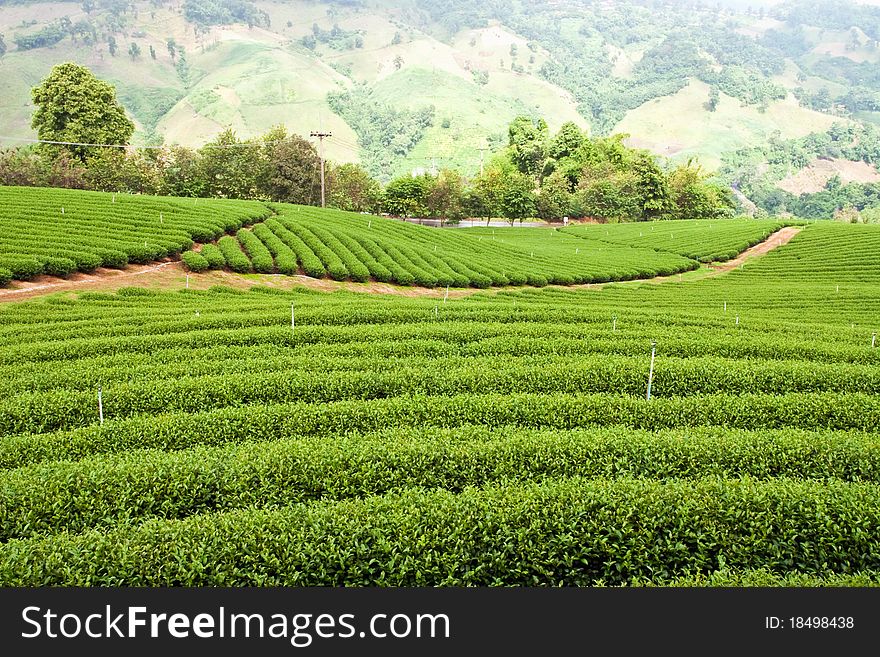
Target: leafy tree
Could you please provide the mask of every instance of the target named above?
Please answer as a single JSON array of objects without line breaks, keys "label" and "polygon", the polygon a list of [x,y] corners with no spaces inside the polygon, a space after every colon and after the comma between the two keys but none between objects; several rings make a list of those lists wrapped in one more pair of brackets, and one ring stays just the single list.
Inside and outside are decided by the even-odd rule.
[{"label": "leafy tree", "polygon": [[177,50],[177,45],[175,39],[171,38],[166,39],[166,47],[173,62],[176,58]]},{"label": "leafy tree", "polygon": [[200,174],[205,183],[204,193],[209,196],[224,198],[255,198],[257,189],[257,179],[261,172],[254,148],[239,140],[231,128],[219,133],[215,140],[200,148]]},{"label": "leafy tree", "polygon": [[637,192],[637,178],[631,173],[610,170],[606,170],[600,175],[587,177],[582,180],[576,193],[579,202],[585,215],[599,219],[620,221],[634,219],[640,216],[640,210]]},{"label": "leafy tree", "polygon": [[465,217],[464,194],[465,186],[464,181],[460,173],[451,169],[442,169],[432,181],[425,200],[426,208],[429,215],[440,219],[442,225],[444,221],[457,222]]},{"label": "leafy tree", "polygon": [[685,164],[681,165],[671,172],[669,179],[670,196],[674,205],[673,213],[674,218],[687,219],[709,219],[722,217],[730,214],[734,206],[731,191],[707,182],[707,177],[703,172],[700,166],[690,160]]},{"label": "leafy tree", "polygon": [[391,41],[391,45],[397,45],[401,43],[402,41],[402,37],[400,32],[396,31]]},{"label": "leafy tree", "polygon": [[[105,144],[127,144],[134,131],[134,125],[127,117],[124,109],[117,101],[114,87],[94,76],[88,68],[70,62],[54,66],[47,78],[32,90],[32,99],[37,108],[33,116],[32,125],[41,140]],[[68,151],[83,160],[89,152],[88,147],[68,146]]]},{"label": "leafy tree", "polygon": [[543,179],[540,191],[536,199],[536,216],[546,220],[560,219],[571,214],[572,195],[569,189],[569,183],[565,175],[557,171]]},{"label": "leafy tree", "polygon": [[501,214],[513,225],[514,221],[534,216],[536,211],[533,179],[518,171],[513,171],[506,175],[502,185],[500,204]]},{"label": "leafy tree", "polygon": [[162,186],[159,193],[173,196],[192,197],[199,197],[205,195],[206,186],[200,161],[199,153],[192,149],[180,146],[173,146],[159,153],[159,161],[162,172]]},{"label": "leafy tree", "polygon": [[240,161],[250,154],[251,166],[259,172],[255,182],[257,196],[278,201],[307,205],[318,203],[320,199],[320,186],[317,174],[320,161],[315,147],[305,139],[297,135],[288,134],[283,126],[278,126],[269,131],[262,139],[263,145],[260,153],[257,149],[243,148],[237,149],[246,152],[239,156]]},{"label": "leafy tree", "polygon": [[117,43],[114,36],[108,36],[108,48],[110,55],[115,57],[116,53],[118,49]]},{"label": "leafy tree", "polygon": [[547,156],[548,138],[548,130],[546,122],[542,119],[535,121],[529,117],[519,116],[514,119],[509,128],[509,143],[512,160],[520,172],[534,178],[538,177],[543,167],[543,163]]},{"label": "leafy tree", "polygon": [[405,175],[390,181],[386,187],[383,201],[385,210],[392,215],[404,217],[418,217],[427,215],[427,197],[433,182],[432,177],[426,174],[419,176],[413,176]]},{"label": "leafy tree", "polygon": [[7,51],[7,46],[5,42],[4,38],[2,34],[0,34],[0,57],[2,57]]},{"label": "leafy tree", "polygon": [[128,51],[128,52],[133,61],[134,60],[140,57],[141,53],[141,49],[139,45],[135,42],[131,42]]},{"label": "leafy tree", "polygon": [[559,160],[574,155],[582,145],[586,137],[582,130],[574,123],[569,121],[563,124],[557,134],[550,143],[547,152],[549,157]]},{"label": "leafy tree", "polygon": [[710,89],[708,99],[706,103],[704,104],[704,108],[709,112],[715,112],[717,108],[720,98],[720,93],[716,87],[712,86]]},{"label": "leafy tree", "polygon": [[400,70],[402,67],[404,63],[402,56],[398,54],[394,59],[393,62],[394,65],[396,70]]},{"label": "leafy tree", "polygon": [[149,48],[150,55],[153,60],[157,60],[157,54],[155,49],[153,45],[150,45]]},{"label": "leafy tree", "polygon": [[382,195],[381,185],[359,164],[347,163],[332,168],[328,177],[328,205],[345,211],[377,213],[381,211]]}]

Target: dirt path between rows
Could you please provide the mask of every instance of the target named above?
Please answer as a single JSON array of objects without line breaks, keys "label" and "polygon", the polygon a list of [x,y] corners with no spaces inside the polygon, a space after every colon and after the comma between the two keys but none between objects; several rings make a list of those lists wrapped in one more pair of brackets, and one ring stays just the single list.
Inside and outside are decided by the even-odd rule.
[{"label": "dirt path between rows", "polygon": [[[397,286],[378,282],[358,283],[316,279],[301,275],[294,276],[253,274],[243,275],[216,270],[200,274],[186,274],[181,261],[167,261],[145,265],[131,265],[122,270],[101,268],[90,274],[76,273],[65,279],[41,275],[27,282],[15,281],[8,289],[0,289],[0,303],[24,300],[48,294],[96,291],[106,292],[132,286],[170,290],[187,288],[203,290],[215,286],[223,286],[244,289],[259,285],[287,291],[302,286],[321,291],[330,292],[342,290],[375,294],[391,294],[409,297],[443,298],[446,294],[446,289]],[[764,241],[752,247],[730,261],[709,265],[685,274],[634,280],[628,283],[656,283],[698,280],[732,271],[747,261],[764,254],[787,243],[800,231],[801,227],[786,227],[772,234]],[[449,298],[462,297],[482,291],[498,291],[505,288],[492,288],[488,290],[468,289],[449,289]],[[610,283],[568,286],[564,287],[598,289]]]},{"label": "dirt path between rows", "polygon": [[715,275],[731,271],[737,268],[746,261],[755,257],[763,255],[787,243],[801,231],[803,227],[795,226],[782,228],[769,236],[766,240],[748,249],[735,258],[726,262],[708,265],[717,274]]}]

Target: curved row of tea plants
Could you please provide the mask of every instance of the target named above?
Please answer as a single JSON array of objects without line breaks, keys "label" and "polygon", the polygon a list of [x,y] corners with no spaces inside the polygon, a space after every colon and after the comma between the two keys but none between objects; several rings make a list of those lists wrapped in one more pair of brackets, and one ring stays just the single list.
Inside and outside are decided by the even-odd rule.
[{"label": "curved row of tea plants", "polygon": [[266,217],[271,212],[264,205],[256,202],[154,197],[57,189],[0,187],[0,283],[13,279],[27,280],[41,274],[64,276],[77,272],[89,272],[99,267],[121,268],[131,263],[144,263],[176,255],[192,247],[194,241],[206,241]]}]

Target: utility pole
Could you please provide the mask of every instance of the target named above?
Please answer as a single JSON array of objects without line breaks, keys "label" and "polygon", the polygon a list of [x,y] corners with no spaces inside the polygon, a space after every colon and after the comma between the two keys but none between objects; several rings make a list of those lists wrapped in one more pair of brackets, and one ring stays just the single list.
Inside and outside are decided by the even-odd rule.
[{"label": "utility pole", "polygon": [[321,185],[321,207],[325,208],[325,169],[323,151],[323,139],[326,137],[331,137],[333,133],[320,131],[312,131],[309,136],[319,138],[320,175]]},{"label": "utility pole", "polygon": [[480,176],[484,175],[483,174],[484,166],[484,153],[487,149],[486,147],[482,147],[477,149],[480,151]]}]

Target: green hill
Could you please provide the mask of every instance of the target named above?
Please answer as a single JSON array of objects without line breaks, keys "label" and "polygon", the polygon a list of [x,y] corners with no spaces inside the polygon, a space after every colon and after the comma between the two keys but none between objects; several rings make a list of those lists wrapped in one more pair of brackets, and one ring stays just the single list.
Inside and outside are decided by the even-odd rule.
[{"label": "green hill", "polygon": [[[301,135],[320,128],[334,133],[326,143],[328,156],[338,161],[364,160],[382,178],[411,169],[453,166],[470,173],[479,169],[480,149],[500,147],[513,115],[544,116],[552,130],[571,120],[595,133],[628,132],[632,142],[676,161],[698,156],[709,170],[718,167],[725,154],[760,143],[775,135],[790,139],[828,130],[833,121],[875,121],[880,112],[880,76],[875,75],[880,8],[842,3],[825,10],[814,0],[794,0],[758,10],[736,3],[692,7],[631,1],[612,4],[500,2],[482,6],[465,0],[383,0],[359,2],[297,0],[230,3],[187,0],[180,4],[95,2],[88,13],[79,2],[0,2],[0,31],[8,47],[0,62],[6,92],[0,100],[0,144],[15,144],[14,138],[31,138],[29,90],[58,62],[74,59],[116,85],[121,99],[138,126],[135,141],[200,145],[230,126],[245,138],[282,123]],[[416,110],[433,106],[431,122],[402,153],[395,153],[392,168],[377,168],[364,148],[363,123],[386,120],[388,109]],[[359,106],[361,117],[340,111],[327,96],[357,88],[371,91],[375,104]]]}]

